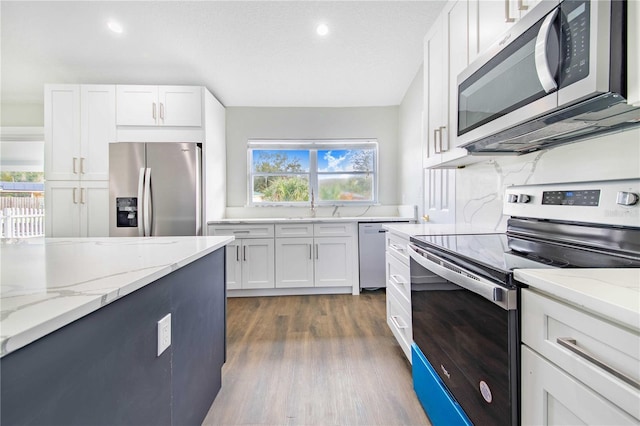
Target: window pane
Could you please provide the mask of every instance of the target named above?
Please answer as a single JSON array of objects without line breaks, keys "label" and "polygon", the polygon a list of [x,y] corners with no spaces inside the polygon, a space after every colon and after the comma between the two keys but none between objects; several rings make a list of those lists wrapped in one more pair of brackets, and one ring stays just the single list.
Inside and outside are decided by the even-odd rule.
[{"label": "window pane", "polygon": [[289,176],[253,176],[253,202],[307,202],[309,199],[309,180],[307,175],[293,175]]},{"label": "window pane", "polygon": [[309,172],[309,150],[257,150],[253,150],[252,169],[253,173],[284,173]]},{"label": "window pane", "polygon": [[334,174],[318,175],[318,182],[320,195],[318,200],[325,201],[373,201],[373,175],[369,174],[365,175]]},{"label": "window pane", "polygon": [[357,149],[327,150],[318,150],[318,172],[338,172],[361,171],[374,171],[374,159],[375,151],[372,149]]}]

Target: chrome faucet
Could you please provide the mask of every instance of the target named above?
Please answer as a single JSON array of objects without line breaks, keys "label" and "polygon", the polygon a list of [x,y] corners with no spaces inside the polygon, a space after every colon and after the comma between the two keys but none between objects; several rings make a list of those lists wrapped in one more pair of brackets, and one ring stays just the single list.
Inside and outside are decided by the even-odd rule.
[{"label": "chrome faucet", "polygon": [[337,205],[333,207],[335,208],[334,209],[331,216],[334,217],[336,214],[338,210],[339,207],[341,207]]},{"label": "chrome faucet", "polygon": [[314,192],[312,188],[311,190],[311,206],[310,204],[311,217],[315,217],[316,212],[316,208],[315,203]]}]

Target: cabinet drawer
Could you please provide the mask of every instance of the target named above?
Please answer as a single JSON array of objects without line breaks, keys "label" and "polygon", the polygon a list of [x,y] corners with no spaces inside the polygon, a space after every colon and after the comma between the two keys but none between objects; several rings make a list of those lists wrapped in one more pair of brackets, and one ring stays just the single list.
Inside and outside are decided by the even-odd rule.
[{"label": "cabinet drawer", "polygon": [[[522,289],[522,342],[599,393],[635,417],[640,419],[640,392],[615,374],[610,369],[616,370],[636,381],[640,380],[640,336],[637,330],[632,330],[581,310],[575,307],[527,289]],[[580,355],[581,350],[588,353]]]},{"label": "cabinet drawer", "polygon": [[269,224],[259,225],[209,225],[209,235],[224,236],[234,236],[239,239],[246,238],[266,238],[274,236],[274,224]]},{"label": "cabinet drawer", "polygon": [[390,232],[386,232],[386,249],[388,253],[390,253],[403,263],[408,266],[410,262],[409,257],[407,246],[409,240],[396,234]]},{"label": "cabinet drawer", "polygon": [[291,223],[289,224],[275,224],[275,233],[276,237],[313,237],[313,224],[309,223]]},{"label": "cabinet drawer", "polygon": [[386,296],[387,312],[387,323],[396,339],[400,345],[407,359],[411,362],[411,353],[410,349],[412,341],[412,325],[410,313],[403,309],[401,302],[391,293],[387,292]]},{"label": "cabinet drawer", "polygon": [[623,425],[638,425],[637,420],[627,414],[613,403],[592,390],[585,385],[523,345],[522,350],[522,413],[522,425],[560,425],[564,424]]},{"label": "cabinet drawer", "polygon": [[339,223],[317,223],[313,224],[314,234],[316,237],[321,236],[355,236],[355,226],[353,223],[345,222],[341,222]]},{"label": "cabinet drawer", "polygon": [[403,263],[387,251],[386,257],[387,267],[386,266],[387,282],[387,292],[394,291],[407,310],[410,311],[410,296],[411,292],[410,275],[410,267]]}]

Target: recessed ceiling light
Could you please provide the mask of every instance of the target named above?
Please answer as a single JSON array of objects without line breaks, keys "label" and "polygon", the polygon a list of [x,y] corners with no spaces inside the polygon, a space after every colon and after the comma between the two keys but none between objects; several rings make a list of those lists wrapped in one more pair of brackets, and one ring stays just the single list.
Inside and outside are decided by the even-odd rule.
[{"label": "recessed ceiling light", "polygon": [[121,24],[115,21],[109,21],[107,24],[108,28],[113,32],[119,34],[120,34],[123,32],[123,28]]},{"label": "recessed ceiling light", "polygon": [[327,25],[323,23],[322,23],[318,25],[316,29],[318,35],[322,36],[326,36],[329,32],[329,29]]}]

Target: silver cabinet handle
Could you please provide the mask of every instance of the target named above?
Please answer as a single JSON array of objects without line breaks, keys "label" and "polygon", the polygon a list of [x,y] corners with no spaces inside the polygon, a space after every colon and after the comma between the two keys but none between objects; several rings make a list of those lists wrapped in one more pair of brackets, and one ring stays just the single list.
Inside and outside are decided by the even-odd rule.
[{"label": "silver cabinet handle", "polygon": [[164,121],[164,106],[162,102],[160,102],[160,119]]},{"label": "silver cabinet handle", "polygon": [[390,246],[391,248],[398,251],[403,252],[405,251],[405,248],[402,246],[395,244],[391,243]]},{"label": "silver cabinet handle", "polygon": [[443,147],[443,133],[445,129],[446,131],[446,126],[440,126],[439,129],[439,141],[440,153],[445,152],[445,150]]},{"label": "silver cabinet handle", "polygon": [[155,121],[157,119],[156,112],[156,104],[154,101],[152,104],[152,116]]},{"label": "silver cabinet handle", "polygon": [[434,152],[437,154],[442,152],[438,150],[438,142],[437,144],[438,138],[439,128],[435,128],[433,132],[433,140]]},{"label": "silver cabinet handle", "polygon": [[78,204],[77,199],[77,188],[74,187],[73,190],[72,196],[73,202],[74,204]]},{"label": "silver cabinet handle", "polygon": [[391,315],[390,318],[394,324],[398,329],[407,329],[409,325],[405,324],[400,324],[398,320],[399,318],[399,316],[395,315]]},{"label": "silver cabinet handle", "polygon": [[84,167],[85,157],[81,157],[80,160],[80,174],[84,174]]},{"label": "silver cabinet handle", "polygon": [[312,244],[309,244],[309,259],[312,260]]},{"label": "silver cabinet handle", "polygon": [[245,261],[247,261],[246,252],[246,246],[243,246],[243,261],[247,262]]},{"label": "silver cabinet handle", "polygon": [[73,173],[76,174],[77,174],[77,157],[73,157]]},{"label": "silver cabinet handle", "polygon": [[545,18],[536,38],[535,47],[535,66],[537,75],[542,86],[546,93],[549,93],[558,87],[554,78],[554,74],[550,68],[547,56],[547,51],[546,47],[552,27],[553,22],[558,12],[557,8]]},{"label": "silver cabinet handle", "polygon": [[85,193],[86,189],[85,188],[81,188],[80,191],[80,202],[81,204],[85,204]]},{"label": "silver cabinet handle", "polygon": [[315,244],[315,254],[316,259],[319,259],[319,255],[318,244]]},{"label": "silver cabinet handle", "polygon": [[235,230],[234,229],[233,234],[248,234],[251,232],[248,230]]},{"label": "silver cabinet handle", "polygon": [[238,245],[236,245],[236,261],[238,262],[240,261],[240,257],[239,252],[240,246]]},{"label": "silver cabinet handle", "polygon": [[511,18],[510,13],[510,1],[512,0],[504,0],[505,8],[505,21],[506,23],[510,23],[515,22],[515,18]]},{"label": "silver cabinet handle", "polygon": [[599,367],[635,388],[636,389],[640,390],[640,382],[611,366],[605,363],[604,361],[597,359],[595,355],[579,347],[576,340],[568,337],[558,337],[556,340],[557,343],[575,354]]},{"label": "silver cabinet handle", "polygon": [[524,0],[518,0],[518,10],[522,11],[527,10],[528,10],[529,6],[524,4]]},{"label": "silver cabinet handle", "polygon": [[390,277],[393,282],[397,285],[403,285],[407,284],[407,282],[403,280],[398,279],[399,276],[397,275],[391,275]]}]

